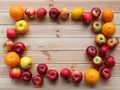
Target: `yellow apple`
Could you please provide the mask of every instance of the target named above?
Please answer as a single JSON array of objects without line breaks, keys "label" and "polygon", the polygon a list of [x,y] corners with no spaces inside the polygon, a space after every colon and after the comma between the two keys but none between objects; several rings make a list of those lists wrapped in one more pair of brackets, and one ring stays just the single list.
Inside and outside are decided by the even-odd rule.
[{"label": "yellow apple", "polygon": [[26,56],[22,57],[20,60],[20,64],[21,68],[25,69],[29,69],[32,65],[32,59],[30,57]]},{"label": "yellow apple", "polygon": [[29,25],[27,21],[24,20],[20,20],[15,23],[15,27],[17,31],[18,32],[22,34],[26,33],[28,31]]}]

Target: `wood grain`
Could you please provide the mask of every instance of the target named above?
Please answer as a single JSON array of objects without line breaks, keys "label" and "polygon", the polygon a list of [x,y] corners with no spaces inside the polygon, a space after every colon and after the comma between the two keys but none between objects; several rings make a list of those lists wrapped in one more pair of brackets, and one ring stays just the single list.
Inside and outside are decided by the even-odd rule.
[{"label": "wood grain", "polygon": [[[88,45],[95,45],[94,40],[94,39],[96,35],[91,31],[91,27],[92,23],[91,24],[87,26],[83,24],[81,20],[79,21],[74,21],[70,18],[66,21],[59,19],[55,21],[54,21],[50,19],[48,14],[47,14],[46,18],[42,21],[40,21],[36,18],[33,20],[28,19],[25,15],[24,19],[28,21],[29,25],[29,31],[24,35],[18,35],[18,38],[13,42],[17,42],[20,41],[24,42],[26,46],[26,50],[22,56],[30,56],[33,60],[33,65],[31,69],[30,70],[33,74],[34,75],[38,74],[36,70],[36,66],[40,63],[46,63],[49,67],[49,69],[55,69],[59,71],[64,67],[69,67],[72,71],[77,70],[82,71],[84,75],[84,73],[88,68],[92,67],[91,62],[92,60],[86,56],[85,50]],[[84,8],[86,13],[92,9],[92,8],[96,6],[101,8],[101,10],[108,8],[112,9],[115,14],[114,20],[112,21],[116,26],[116,32],[114,36],[114,37],[118,37],[120,41],[120,4],[119,6],[120,0],[33,0],[0,0],[0,53],[0,90],[9,89],[14,89],[12,90],[20,89],[31,90],[35,89],[48,90],[61,90],[61,86],[63,90],[80,90],[78,89],[85,90],[120,90],[120,84],[119,86],[120,78],[120,59],[119,55],[120,51],[120,45],[117,46],[114,51],[111,51],[109,55],[110,55],[114,56],[116,61],[116,65],[112,70],[112,77],[108,80],[104,80],[100,77],[100,82],[95,86],[90,86],[86,84],[84,78],[81,83],[77,85],[73,84],[71,80],[67,82],[63,80],[62,80],[60,76],[58,81],[54,83],[49,82],[45,76],[44,79],[45,80],[44,85],[40,88],[35,88],[31,83],[24,83],[23,81],[19,80],[11,80],[8,75],[9,70],[10,68],[5,65],[4,60],[4,56],[5,56],[7,52],[2,48],[2,45],[7,38],[6,37],[6,29],[10,27],[14,27],[15,22],[9,15],[9,10],[10,6],[16,3],[20,4],[25,8],[29,6],[31,6],[35,8],[36,9],[40,7],[42,7],[46,8],[47,12],[49,12],[50,7],[56,7],[59,9],[62,7],[68,7],[71,12],[73,8],[79,6]]]}]

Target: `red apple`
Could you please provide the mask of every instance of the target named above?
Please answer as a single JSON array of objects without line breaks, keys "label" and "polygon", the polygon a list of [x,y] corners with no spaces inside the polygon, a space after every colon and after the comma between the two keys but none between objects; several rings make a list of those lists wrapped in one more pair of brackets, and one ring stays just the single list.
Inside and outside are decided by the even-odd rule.
[{"label": "red apple", "polygon": [[103,65],[103,61],[101,57],[99,56],[95,56],[93,59],[92,64],[94,68],[98,69]]},{"label": "red apple", "polygon": [[6,40],[3,45],[3,48],[9,52],[12,51],[14,44],[12,40]]},{"label": "red apple", "polygon": [[59,17],[60,11],[56,8],[51,8],[49,12],[49,14],[50,18],[55,19],[57,19]]},{"label": "red apple", "polygon": [[13,51],[19,54],[20,55],[25,51],[25,47],[24,43],[20,42],[17,42],[14,44]]},{"label": "red apple", "polygon": [[70,79],[71,77],[71,70],[67,68],[63,68],[60,73],[61,77],[66,80]]},{"label": "red apple", "polygon": [[36,12],[36,14],[38,18],[38,19],[43,20],[47,14],[47,12],[45,8],[38,8]]},{"label": "red apple", "polygon": [[82,17],[82,21],[86,23],[87,24],[89,24],[92,20],[92,14],[90,12],[87,12],[83,13]]},{"label": "red apple", "polygon": [[92,31],[96,33],[100,33],[102,28],[102,23],[99,21],[94,21],[92,25]]},{"label": "red apple", "polygon": [[104,45],[100,47],[98,52],[101,57],[104,57],[108,55],[110,51],[108,47],[105,45]]},{"label": "red apple", "polygon": [[105,67],[101,69],[100,72],[101,77],[105,79],[109,79],[111,77],[111,73],[112,73],[110,69],[106,67]]},{"label": "red apple", "polygon": [[12,68],[9,72],[9,77],[13,79],[20,79],[21,75],[21,69],[19,67],[16,67]]},{"label": "red apple", "polygon": [[97,50],[95,46],[88,46],[86,50],[87,55],[92,58],[96,56],[97,54]]},{"label": "red apple", "polygon": [[35,9],[32,7],[27,7],[25,10],[26,17],[27,16],[30,18],[34,18],[35,16]]},{"label": "red apple", "polygon": [[23,71],[21,75],[22,80],[25,81],[31,81],[32,77],[32,73],[29,71]]},{"label": "red apple", "polygon": [[99,17],[101,13],[101,9],[97,7],[93,7],[95,8],[92,8],[91,12],[93,17],[95,18],[95,19]]},{"label": "red apple", "polygon": [[119,39],[114,37],[113,38],[109,38],[107,41],[107,46],[109,49],[113,49],[118,45],[119,41]]},{"label": "red apple", "polygon": [[96,44],[102,46],[100,45],[105,45],[106,43],[106,37],[102,34],[98,34],[97,36],[96,34],[95,41]]},{"label": "red apple", "polygon": [[42,63],[40,64],[38,64],[37,68],[37,72],[42,75],[45,75],[46,74],[48,70],[48,66],[46,64]]},{"label": "red apple", "polygon": [[39,87],[43,85],[44,81],[43,77],[39,75],[35,75],[34,77],[33,75],[32,82],[35,87]]},{"label": "red apple", "polygon": [[57,71],[53,69],[52,69],[48,71],[47,74],[47,78],[51,81],[56,81],[58,79],[58,75],[59,76]]},{"label": "red apple", "polygon": [[111,68],[115,66],[115,60],[113,56],[108,56],[107,58],[106,56],[105,63],[106,67]]},{"label": "red apple", "polygon": [[73,71],[71,77],[73,82],[76,83],[77,83],[81,82],[82,78],[83,77],[82,72],[78,71],[74,71],[74,73]]},{"label": "red apple", "polygon": [[16,29],[14,28],[8,28],[6,32],[7,36],[7,38],[12,40],[16,39],[17,35]]}]

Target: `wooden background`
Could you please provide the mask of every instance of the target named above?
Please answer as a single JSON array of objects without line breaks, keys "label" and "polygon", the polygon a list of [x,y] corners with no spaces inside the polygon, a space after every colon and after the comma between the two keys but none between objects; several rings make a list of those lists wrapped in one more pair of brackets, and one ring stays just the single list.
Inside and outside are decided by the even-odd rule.
[{"label": "wooden background", "polygon": [[[92,25],[88,26],[83,25],[83,23],[74,21],[69,18],[70,19],[66,21],[62,21],[60,18],[57,23],[53,21],[49,18],[48,14],[46,18],[44,21],[39,21],[37,18],[33,20],[30,20],[26,18],[26,20],[28,20],[30,26],[29,31],[26,35],[22,36],[18,36],[19,38],[15,41],[20,41],[24,42],[27,47],[27,49],[24,54],[24,55],[29,56],[33,59],[33,66],[31,70],[34,75],[37,74],[36,69],[36,65],[39,63],[45,63],[49,66],[49,70],[53,68],[58,70],[59,71],[64,67],[68,67],[72,70],[79,70],[83,72],[84,73],[90,66],[91,68],[91,62],[86,55],[85,50],[88,45],[94,45],[94,39],[95,35],[91,31],[91,26]],[[15,3],[21,4],[25,8],[29,6],[33,6],[36,10],[39,7],[43,7],[47,9],[47,11],[52,7],[56,7],[60,9],[62,7],[68,7],[71,11],[74,7],[79,6],[84,7],[85,11],[89,11],[95,6],[100,7],[102,10],[108,8],[112,9],[115,13],[115,17],[113,21],[116,24],[117,30],[116,34],[114,36],[118,37],[120,40],[120,0],[0,0],[0,45],[1,43],[0,50],[0,90],[9,89],[14,89],[12,90],[21,89],[29,90],[34,88],[34,90],[40,88],[35,88],[31,83],[27,84],[21,81],[13,81],[9,78],[8,73],[9,69],[4,63],[4,55],[6,54],[6,50],[5,52],[2,47],[2,43],[7,39],[6,36],[6,29],[9,27],[14,27],[15,21],[11,19],[8,12],[11,5]],[[92,87],[87,85],[84,80],[78,85],[76,85],[71,82],[66,82],[60,77],[58,81],[54,84],[50,82],[45,78],[45,80],[44,85],[39,89],[46,90],[62,90],[88,90],[92,89],[97,90],[119,90],[120,88],[120,56],[119,58],[120,52],[120,45],[118,45],[116,49],[111,53],[115,58],[116,62],[116,66],[115,67],[112,71],[112,76],[110,80],[106,81],[102,79],[100,79],[100,81],[96,86]]]}]

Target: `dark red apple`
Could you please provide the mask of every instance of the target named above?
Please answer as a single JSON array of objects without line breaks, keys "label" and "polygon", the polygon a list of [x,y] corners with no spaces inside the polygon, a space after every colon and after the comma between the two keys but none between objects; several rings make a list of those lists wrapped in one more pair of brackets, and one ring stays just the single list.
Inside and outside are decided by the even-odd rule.
[{"label": "dark red apple", "polygon": [[101,57],[99,56],[95,56],[93,59],[92,64],[94,68],[98,69],[103,65],[103,61]]},{"label": "dark red apple", "polygon": [[92,31],[96,33],[100,33],[102,28],[102,23],[99,21],[94,21],[92,25]]},{"label": "dark red apple", "polygon": [[58,79],[58,75],[59,76],[57,71],[53,69],[52,69],[48,71],[47,74],[47,78],[51,81],[56,81]]},{"label": "dark red apple", "polygon": [[113,68],[115,65],[115,60],[113,56],[108,56],[107,58],[106,56],[105,63],[106,67],[111,68]]},{"label": "dark red apple", "polygon": [[17,35],[16,29],[14,28],[9,28],[6,30],[7,38],[12,40],[16,39]]},{"label": "dark red apple", "polygon": [[4,50],[7,50],[8,52],[12,51],[14,44],[12,40],[6,40],[3,45]]},{"label": "dark red apple", "polygon": [[66,80],[70,79],[71,77],[71,70],[67,68],[63,68],[60,73],[61,77]]},{"label": "dark red apple", "polygon": [[92,58],[96,56],[97,54],[97,50],[95,46],[88,46],[86,50],[87,55]]},{"label": "dark red apple", "polygon": [[86,12],[84,13],[83,13],[82,17],[82,21],[87,24],[89,24],[92,20],[92,14],[90,12]]},{"label": "dark red apple", "polygon": [[118,45],[119,41],[119,39],[115,37],[111,38],[110,37],[107,41],[107,46],[109,49],[113,49]]},{"label": "dark red apple", "polygon": [[36,12],[36,14],[38,18],[38,19],[43,20],[47,14],[47,12],[45,8],[38,8]]},{"label": "dark red apple", "polygon": [[97,7],[93,7],[95,8],[92,8],[91,12],[93,17],[95,18],[95,19],[99,17],[101,13],[101,9]]},{"label": "dark red apple", "polygon": [[55,19],[57,19],[59,17],[60,11],[56,8],[51,8],[49,12],[49,14],[50,18]]},{"label": "dark red apple", "polygon": [[20,79],[21,75],[21,69],[19,67],[16,67],[12,68],[9,72],[9,77],[13,79]]},{"label": "dark red apple", "polygon": [[22,80],[25,81],[31,81],[32,77],[32,73],[29,71],[23,71],[21,75]]},{"label": "dark red apple", "polygon": [[37,72],[42,75],[45,75],[46,74],[48,70],[48,66],[46,64],[42,63],[40,64],[38,64],[37,68]]},{"label": "dark red apple", "polygon": [[27,7],[25,10],[26,17],[27,16],[30,18],[34,18],[35,16],[35,9],[32,7]]},{"label": "dark red apple", "polygon": [[73,82],[76,83],[77,83],[81,82],[82,78],[83,77],[82,72],[78,71],[74,71],[74,73],[73,71],[71,77]]},{"label": "dark red apple", "polygon": [[25,47],[24,43],[20,42],[17,42],[14,44],[13,51],[19,54],[20,55],[25,51]]},{"label": "dark red apple", "polygon": [[95,39],[95,43],[100,46],[103,45],[107,44],[106,43],[106,38],[103,34],[100,34],[96,35]]},{"label": "dark red apple", "polygon": [[111,77],[111,73],[112,73],[110,69],[106,67],[105,67],[101,69],[100,72],[101,77],[105,79],[109,79]]},{"label": "dark red apple", "polygon": [[104,45],[100,47],[98,52],[101,57],[104,57],[108,55],[110,51],[108,47],[105,45]]},{"label": "dark red apple", "polygon": [[35,75],[34,77],[33,75],[32,82],[35,87],[41,87],[43,85],[44,81],[43,77],[39,75]]}]

